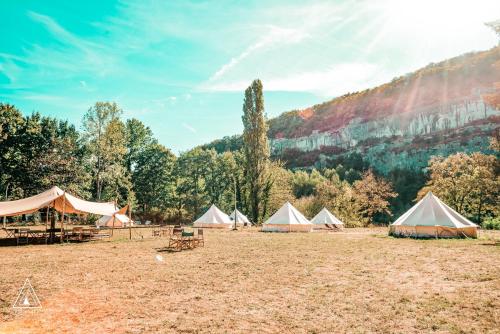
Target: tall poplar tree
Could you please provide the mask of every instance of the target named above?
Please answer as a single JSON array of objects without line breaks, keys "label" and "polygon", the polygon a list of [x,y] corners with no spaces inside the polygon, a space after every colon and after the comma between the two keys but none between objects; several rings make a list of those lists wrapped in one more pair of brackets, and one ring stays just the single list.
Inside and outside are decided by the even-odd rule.
[{"label": "tall poplar tree", "polygon": [[261,206],[261,201],[263,198],[263,193],[266,183],[266,173],[269,163],[270,154],[267,133],[268,128],[264,108],[263,87],[261,81],[257,79],[245,90],[245,94],[242,119],[244,127],[243,135],[245,160],[244,164],[246,181],[248,190],[248,205],[252,221],[259,223],[262,221]]}]

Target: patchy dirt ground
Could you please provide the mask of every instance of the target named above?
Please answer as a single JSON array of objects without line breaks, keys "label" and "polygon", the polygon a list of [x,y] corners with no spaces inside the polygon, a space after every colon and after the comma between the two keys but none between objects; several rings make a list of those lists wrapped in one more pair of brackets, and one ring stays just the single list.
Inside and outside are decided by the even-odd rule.
[{"label": "patchy dirt ground", "polygon": [[[158,251],[168,243],[166,238],[148,239],[128,241],[115,234],[115,241],[57,245],[38,245],[0,248],[0,333],[278,333],[322,333],[343,332],[414,333],[418,332],[457,333],[500,333],[500,247],[490,239],[500,239],[500,234],[482,232],[479,240],[412,240],[387,237],[385,229],[353,229],[341,233],[267,234],[252,230],[243,231],[207,231],[205,248],[175,253]],[[16,311],[11,306],[22,284],[28,276],[44,307],[34,310]]]}]

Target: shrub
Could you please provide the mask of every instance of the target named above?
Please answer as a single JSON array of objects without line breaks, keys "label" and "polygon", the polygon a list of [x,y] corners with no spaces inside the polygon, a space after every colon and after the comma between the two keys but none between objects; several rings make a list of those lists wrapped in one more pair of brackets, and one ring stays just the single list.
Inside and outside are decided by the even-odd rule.
[{"label": "shrub", "polygon": [[500,230],[500,217],[495,217],[497,218],[492,218],[484,221],[482,225],[483,228],[486,229],[496,230]]}]

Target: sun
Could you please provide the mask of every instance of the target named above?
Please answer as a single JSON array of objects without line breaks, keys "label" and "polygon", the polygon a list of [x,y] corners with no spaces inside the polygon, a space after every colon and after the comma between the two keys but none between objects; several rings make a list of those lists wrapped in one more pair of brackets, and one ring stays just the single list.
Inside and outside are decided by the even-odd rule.
[{"label": "sun", "polygon": [[467,1],[445,0],[422,0],[416,1],[394,0],[386,0],[380,7],[386,20],[386,24],[393,29],[401,29],[405,31],[414,31],[423,34],[433,33],[438,30],[448,31],[458,33],[465,32],[470,26],[472,22],[481,23],[500,14],[500,7],[496,1]]}]

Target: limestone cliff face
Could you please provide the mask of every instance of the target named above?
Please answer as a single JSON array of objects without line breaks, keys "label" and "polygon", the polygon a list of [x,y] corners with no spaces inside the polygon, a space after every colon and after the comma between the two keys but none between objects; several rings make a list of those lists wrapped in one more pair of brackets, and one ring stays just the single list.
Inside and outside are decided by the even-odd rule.
[{"label": "limestone cliff face", "polygon": [[271,139],[271,146],[274,154],[286,149],[298,149],[304,151],[318,150],[325,146],[336,146],[348,149],[354,148],[359,143],[371,139],[398,136],[412,138],[416,136],[429,135],[443,131],[449,131],[461,128],[478,120],[486,120],[491,116],[500,116],[500,111],[486,105],[480,97],[442,106],[435,106],[409,114],[396,114],[376,120],[366,121],[359,117],[353,119],[342,128],[332,132],[322,132],[314,131],[311,135],[297,138],[283,138]]},{"label": "limestone cliff face", "polygon": [[[460,151],[488,151],[488,136],[500,126],[500,112],[498,104],[485,101],[485,95],[497,100],[500,93],[500,47],[487,51],[463,56],[427,67],[414,73],[368,91],[348,95],[303,111],[291,112],[271,121],[270,140],[272,153],[278,156],[287,150],[296,150],[304,152],[321,151],[329,147],[339,148],[344,154],[355,151],[363,153],[371,165],[382,171],[387,171],[396,167],[425,167],[431,155],[447,155]],[[323,153],[319,155],[315,165],[320,165],[329,155]]]}]

